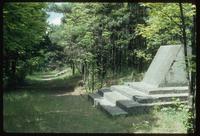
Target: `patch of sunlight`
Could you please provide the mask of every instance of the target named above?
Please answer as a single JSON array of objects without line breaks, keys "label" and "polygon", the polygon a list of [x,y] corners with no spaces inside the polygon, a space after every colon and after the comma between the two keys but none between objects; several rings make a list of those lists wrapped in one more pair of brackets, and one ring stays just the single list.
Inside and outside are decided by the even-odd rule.
[{"label": "patch of sunlight", "polygon": [[63,70],[53,74],[43,75],[44,74],[32,75],[27,76],[28,79],[42,81],[48,81],[56,79],[63,79],[64,78],[72,75],[72,71],[69,67],[68,69]]},{"label": "patch of sunlight", "polygon": [[87,93],[85,89],[83,88],[85,87],[76,87],[74,91],[73,92],[69,92],[62,94],[54,95],[57,96],[61,96],[74,95],[74,96],[83,95]]}]

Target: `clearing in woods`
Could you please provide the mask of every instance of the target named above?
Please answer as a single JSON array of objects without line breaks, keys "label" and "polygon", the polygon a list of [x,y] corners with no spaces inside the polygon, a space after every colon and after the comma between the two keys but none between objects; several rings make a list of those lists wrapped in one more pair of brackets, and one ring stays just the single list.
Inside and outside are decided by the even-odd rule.
[{"label": "clearing in woods", "polygon": [[152,111],[151,113],[147,114],[130,116],[126,117],[122,116],[114,118],[110,118],[108,115],[94,107],[92,105],[87,98],[87,94],[83,87],[78,86],[78,82],[82,79],[79,75],[72,76],[70,71],[65,71],[59,75],[56,73],[51,72],[47,73],[38,73],[32,76],[28,76],[26,85],[15,90],[9,90],[4,92],[3,97],[3,101],[4,131],[9,132],[35,132],[76,133],[186,133],[186,129],[183,124],[183,118],[185,115],[185,113],[180,111],[173,111],[168,112],[160,110],[161,111]]}]

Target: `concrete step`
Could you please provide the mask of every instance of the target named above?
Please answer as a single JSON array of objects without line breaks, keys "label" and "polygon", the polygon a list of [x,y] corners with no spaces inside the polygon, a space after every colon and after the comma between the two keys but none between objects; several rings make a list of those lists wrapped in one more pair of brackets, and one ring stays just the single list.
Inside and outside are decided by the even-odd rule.
[{"label": "concrete step", "polygon": [[128,115],[128,113],[122,109],[116,106],[116,103],[113,103],[108,100],[104,97],[103,97],[96,92],[97,93],[90,94],[88,95],[88,99],[97,107],[98,107],[102,110],[106,112],[108,115],[112,116],[127,115]]},{"label": "concrete step", "polygon": [[124,95],[122,95],[122,94],[115,91],[111,91],[113,92],[108,92],[104,93],[104,98],[108,100],[113,103],[116,103],[116,101],[121,100],[131,100],[131,98],[127,97]]},{"label": "concrete step", "polygon": [[122,109],[116,106],[101,105],[100,105],[101,109],[111,116],[117,116],[121,115],[119,116],[124,115],[128,115],[128,113]]},{"label": "concrete step", "polygon": [[104,98],[101,96],[96,92],[97,93],[92,93],[88,94],[88,100],[92,102],[92,104],[96,105],[95,104],[95,100]]},{"label": "concrete step", "polygon": [[114,85],[109,88],[113,91],[115,91],[121,93],[121,94],[126,96],[132,99],[133,99],[133,96],[138,95],[143,96],[144,95],[148,95],[146,94],[145,93],[132,88],[126,85]]},{"label": "concrete step", "polygon": [[153,86],[149,84],[142,82],[125,82],[124,84],[139,91],[150,94],[164,94],[179,93],[188,93],[188,88],[187,86],[179,87],[159,87]]},{"label": "concrete step", "polygon": [[96,99],[95,101],[95,105],[100,106],[98,105],[103,106],[116,106],[116,103],[114,103],[103,97],[102,99]]},{"label": "concrete step", "polygon": [[169,94],[158,94],[150,95],[137,90],[125,85],[113,85],[115,86],[111,86],[111,90],[114,91],[116,91],[130,98],[134,98],[132,99],[140,103],[149,103],[163,101],[173,101],[173,97],[175,99],[179,98],[182,102],[182,100],[187,100],[188,93]]},{"label": "concrete step", "polygon": [[113,103],[100,95],[99,94],[98,92],[94,93],[88,95],[88,99],[92,102],[94,106],[103,105],[114,106],[117,104]]},{"label": "concrete step", "polygon": [[141,104],[133,100],[120,100],[122,101],[117,101],[116,105],[122,109],[130,114],[139,114],[143,113],[147,112],[145,113],[149,112],[150,108],[148,108],[148,107]]},{"label": "concrete step", "polygon": [[142,92],[145,93],[149,93],[149,90],[152,89],[156,88],[156,87],[146,83],[142,82],[125,82],[124,84],[132,88]]},{"label": "concrete step", "polygon": [[188,93],[189,91],[187,86],[183,86],[185,87],[162,87],[151,89],[149,89],[149,94],[170,94],[175,93],[173,94],[180,93]]},{"label": "concrete step", "polygon": [[98,93],[102,96],[104,96],[104,93],[109,92],[113,92],[109,89],[111,88],[102,88],[98,90]]},{"label": "concrete step", "polygon": [[154,106],[170,106],[176,104],[174,103],[178,103],[174,100],[178,98],[183,103],[187,102],[188,97],[188,93],[175,93],[167,94],[169,93],[161,94],[147,94],[143,92],[137,90],[125,85],[115,85],[108,88],[103,88],[98,91],[99,92],[93,93],[88,95],[88,99],[91,100],[94,105],[99,107],[104,111],[110,115],[113,116],[123,115],[132,114],[141,114],[149,111]]},{"label": "concrete step", "polygon": [[[145,104],[136,102],[137,101],[131,100],[120,100],[122,101],[117,101],[116,105],[122,109],[130,114],[140,114],[147,113],[152,109],[153,109],[154,106],[162,106],[160,107],[168,106],[172,106],[176,104],[178,102],[165,102],[149,103]],[[187,103],[187,101],[181,101],[183,102],[179,102],[182,103]]]},{"label": "concrete step", "polygon": [[153,95],[143,96],[139,96],[137,95],[132,97],[134,97],[133,99],[138,102],[141,103],[148,103],[159,102],[163,102],[176,101],[174,100],[179,99],[181,101],[186,101],[188,98],[188,93],[181,93],[177,94],[159,94]]}]

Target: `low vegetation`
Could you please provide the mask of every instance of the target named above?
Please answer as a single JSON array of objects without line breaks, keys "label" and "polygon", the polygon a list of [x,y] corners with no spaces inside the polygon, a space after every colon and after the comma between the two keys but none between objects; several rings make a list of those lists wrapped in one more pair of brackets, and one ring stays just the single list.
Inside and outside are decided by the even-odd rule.
[{"label": "low vegetation", "polygon": [[[161,109],[157,108],[153,110],[149,113],[145,113],[141,115],[134,115],[126,117],[120,116],[122,117],[111,118],[105,113],[95,107],[94,108],[87,98],[87,94],[84,90],[84,88],[81,88],[81,94],[73,95],[72,92],[76,92],[79,88],[78,83],[81,79],[80,75],[73,76],[69,74],[63,78],[62,75],[56,79],[51,80],[47,81],[35,80],[35,78],[39,79],[42,76],[56,74],[52,72],[46,72],[39,75],[33,74],[35,75],[27,77],[27,82],[26,86],[21,87],[16,90],[11,90],[4,93],[3,102],[4,131],[9,132],[37,132],[68,133],[139,133],[186,133],[186,128],[183,122],[187,120],[186,119],[187,112],[184,110],[175,110],[178,108],[163,108]],[[125,76],[120,76],[116,79],[118,83],[122,80],[124,80],[132,78],[130,73]]]}]

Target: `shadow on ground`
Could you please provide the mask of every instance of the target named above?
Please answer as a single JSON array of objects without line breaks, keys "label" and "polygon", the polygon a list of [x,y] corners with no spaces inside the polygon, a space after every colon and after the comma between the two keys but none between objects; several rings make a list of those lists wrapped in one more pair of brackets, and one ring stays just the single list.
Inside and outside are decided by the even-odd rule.
[{"label": "shadow on ground", "polygon": [[77,76],[79,75],[75,76],[71,76],[64,78],[60,79],[44,80],[26,80],[24,84],[19,86],[15,89],[10,89],[5,91],[5,92],[16,91],[23,89],[24,90],[30,91],[34,91],[39,93],[56,94],[63,94],[68,92],[72,92],[74,91],[76,86],[78,86],[78,82],[81,80],[81,76]]},{"label": "shadow on ground", "polygon": [[[111,117],[104,112],[91,105],[93,104],[89,102],[87,95],[70,95],[71,92],[73,92],[78,85],[78,83],[82,78],[79,76],[71,76],[61,79],[56,79],[47,81],[27,80],[25,85],[13,91],[8,92],[4,93],[3,100],[3,105],[4,130],[7,132],[33,132],[74,133],[148,133],[156,131],[162,133],[162,130],[156,129],[154,128],[159,128],[159,123],[160,117],[153,113],[153,112],[136,115],[127,116]],[[172,127],[170,131],[166,130],[166,132],[172,132],[177,130]],[[59,95],[61,94],[65,94],[68,93],[69,95]]]},{"label": "shadow on ground", "polygon": [[69,94],[74,91],[77,86],[79,81],[81,80],[81,76],[71,76],[61,79],[55,79],[47,81],[41,80],[26,80],[27,83],[13,91],[9,91],[4,94],[4,130],[7,132],[42,132],[77,133],[75,132],[84,133],[123,133],[134,132],[138,130],[138,129],[148,131],[151,129],[152,125],[147,125],[144,123],[149,122],[155,125],[156,119],[152,114],[137,115],[133,116],[121,117],[111,117],[104,112],[92,106],[92,103],[89,102],[87,95],[61,95],[67,93]]},{"label": "shadow on ground", "polygon": [[[69,96],[61,96],[57,97],[50,95],[38,93],[33,93],[25,91],[20,92],[16,93],[11,92],[9,95],[5,95],[4,100],[4,130],[7,132],[36,132],[67,133],[132,133],[139,130],[148,132],[153,126],[157,120],[156,119],[153,114],[148,114],[132,116],[124,117],[124,116],[112,118],[107,115],[106,113],[96,109],[87,99],[87,95],[77,96],[67,95]],[[152,124],[147,125],[146,121]]]}]

